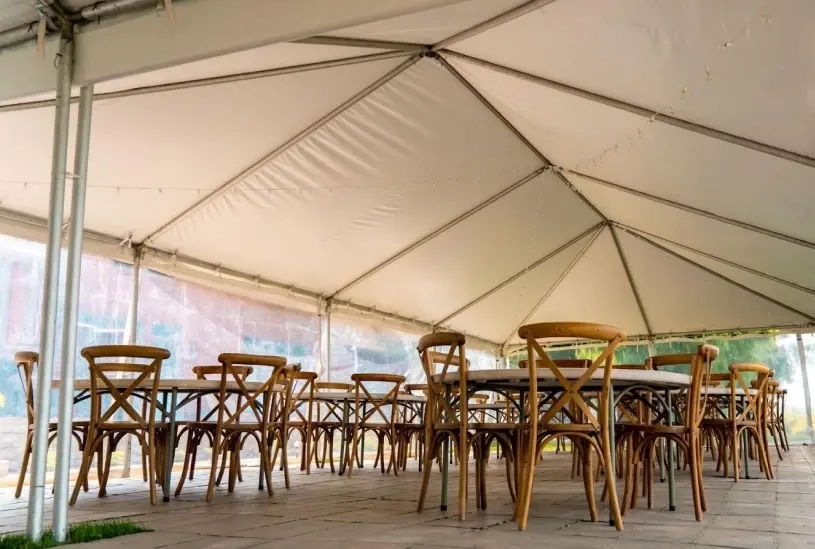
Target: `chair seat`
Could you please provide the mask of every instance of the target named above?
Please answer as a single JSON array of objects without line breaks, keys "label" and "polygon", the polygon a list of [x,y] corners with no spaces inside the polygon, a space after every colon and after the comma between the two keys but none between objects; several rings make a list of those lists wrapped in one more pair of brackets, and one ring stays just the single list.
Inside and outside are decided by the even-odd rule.
[{"label": "chair seat", "polygon": [[[108,431],[131,431],[146,430],[143,426],[135,422],[123,421],[113,421],[99,424],[97,429]],[[169,429],[169,422],[157,422],[153,425],[155,429]]]},{"label": "chair seat", "polygon": [[[489,430],[496,431],[513,431],[518,428],[516,424],[506,423],[468,423],[468,430],[473,431],[485,431]],[[460,428],[460,424],[454,423],[441,423],[434,426],[435,430],[454,431],[458,431]]]},{"label": "chair seat", "polygon": [[[232,423],[231,424],[222,426],[225,431],[258,431],[262,429],[261,423]],[[198,430],[215,431],[217,427],[217,422],[191,422],[187,425],[190,430]]]},{"label": "chair seat", "polygon": [[670,426],[662,424],[653,425],[651,424],[623,424],[622,428],[629,432],[633,431],[645,434],[676,434],[681,435],[687,433],[688,429],[683,425],[672,425]]},{"label": "chair seat", "polygon": [[[710,418],[708,419],[704,419],[702,423],[702,427],[732,427],[734,422],[727,418]],[[742,420],[735,423],[739,426],[755,426],[757,425],[756,421],[750,420]]]},{"label": "chair seat", "polygon": [[548,432],[567,432],[590,433],[600,432],[600,429],[595,427],[591,424],[577,423],[549,423],[545,425],[539,424],[539,431]]}]

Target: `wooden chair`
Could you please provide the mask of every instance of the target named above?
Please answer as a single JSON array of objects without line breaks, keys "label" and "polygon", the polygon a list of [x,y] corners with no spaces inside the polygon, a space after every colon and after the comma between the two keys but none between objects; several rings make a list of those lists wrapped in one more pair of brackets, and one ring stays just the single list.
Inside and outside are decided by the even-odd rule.
[{"label": "wooden chair", "polygon": [[[783,457],[782,450],[787,451],[786,443],[781,432],[781,423],[779,417],[779,402],[781,398],[780,382],[776,380],[771,379],[768,383],[765,407],[765,440],[768,434],[772,436],[779,460],[783,461]],[[768,440],[764,445],[768,448]],[[758,380],[754,380],[754,384]]]},{"label": "wooden chair", "polygon": [[[353,411],[354,417],[353,436],[345,439],[351,443],[345,454],[347,471],[350,478],[356,458],[361,452],[364,457],[364,448],[359,448],[360,436],[363,432],[369,432],[377,436],[377,441],[380,467],[382,474],[386,472],[384,461],[385,442],[389,442],[390,454],[387,472],[393,471],[398,477],[397,448],[398,443],[396,427],[399,410],[398,398],[400,387],[406,381],[404,376],[392,374],[356,373],[350,377],[354,384],[355,399]],[[374,396],[370,384],[386,385],[389,389],[382,395]],[[365,401],[365,409],[362,405],[363,397]]]},{"label": "wooden chair", "polygon": [[[423,446],[424,424],[424,413],[425,403],[412,403],[399,406],[399,416],[396,427],[399,457],[398,462],[401,470],[406,471],[408,459],[414,457],[418,459],[419,473],[423,469],[422,457],[424,450]],[[428,389],[427,384],[407,384],[402,387],[405,394],[415,396],[426,396]]]},{"label": "wooden chair", "polygon": [[790,449],[787,436],[787,432],[785,422],[785,414],[787,389],[780,389],[777,395],[776,402],[777,406],[775,419],[778,425],[778,430],[782,440],[782,446],[785,451],[789,452]]},{"label": "wooden chair", "polygon": [[[622,432],[628,439],[628,461],[625,477],[625,490],[622,502],[623,515],[629,506],[635,509],[637,498],[637,465],[642,462],[644,470],[652,472],[654,463],[653,459],[656,443],[660,438],[674,441],[685,454],[690,468],[692,493],[696,519],[700,522],[707,508],[703,480],[702,426],[706,413],[707,398],[705,381],[711,378],[711,363],[718,357],[719,349],[712,345],[704,344],[699,346],[696,353],[665,355],[651,357],[646,360],[646,369],[659,370],[667,366],[681,365],[688,366],[691,384],[685,394],[677,396],[675,400],[680,406],[672,408],[671,412],[678,407],[681,411],[675,421],[667,424],[667,402],[663,402],[662,411],[654,417],[650,412],[657,409],[648,405],[646,414],[631,415]],[[645,480],[647,484],[648,505],[651,509],[652,499],[651,485],[654,476],[648,475]]]},{"label": "wooden chair", "polygon": [[[516,512],[519,530],[526,529],[534,481],[535,468],[547,443],[560,437],[568,437],[581,454],[585,490],[592,521],[598,520],[594,491],[594,476],[591,461],[592,449],[598,454],[601,464],[607,472],[611,470],[611,444],[609,427],[611,420],[608,403],[614,350],[625,338],[625,333],[614,327],[596,324],[572,322],[553,322],[521,326],[518,336],[526,342],[528,353],[529,384],[525,420],[521,425],[526,441]],[[550,359],[538,341],[553,338],[574,338],[605,341],[609,344],[577,380],[571,381],[562,373],[561,368]],[[542,403],[538,389],[538,358],[555,378],[557,387],[547,399],[551,403],[544,413],[539,413]],[[603,372],[598,411],[592,409],[581,394],[585,385],[602,366]],[[606,484],[612,513],[617,530],[622,530],[623,526],[613,475],[605,474]],[[556,415],[563,412],[570,417],[568,423],[556,422]],[[568,412],[570,405],[581,412],[580,418]]]},{"label": "wooden chair", "polygon": [[[313,425],[313,413],[315,382],[318,376],[317,372],[309,372],[300,371],[293,373],[293,379],[285,381],[293,383],[293,390],[290,416],[288,422],[288,436],[295,432],[300,435],[301,445],[301,459],[300,470],[310,474],[311,470],[311,444]],[[275,464],[279,447],[275,451],[272,461]]]},{"label": "wooden chair", "polygon": [[[186,479],[193,480],[197,458],[198,448],[205,438],[212,448],[214,431],[206,429],[192,429],[191,426],[203,422],[212,421],[212,417],[217,411],[217,396],[215,407],[211,407],[207,413],[203,414],[203,404],[204,398],[197,398],[195,421],[186,424],[176,423],[182,427],[179,431],[176,442],[177,448],[183,435],[187,435],[184,464],[174,496],[178,497],[181,493]],[[220,379],[224,369],[224,365],[210,365],[208,366],[193,366],[192,372],[198,380]],[[249,366],[235,366],[235,370],[244,383],[253,372],[253,368]],[[227,454],[224,453],[218,476],[216,480],[216,485],[220,485],[225,471]],[[242,403],[242,395],[236,395],[234,406],[240,407]],[[243,481],[238,457],[238,481]],[[227,395],[228,401],[232,395]],[[229,403],[225,404],[228,410]]]},{"label": "wooden chair", "polygon": [[[324,468],[327,453],[331,472],[335,472],[334,457],[333,449],[335,434],[342,429],[342,403],[316,400],[316,420],[312,422],[312,456],[317,467]],[[354,385],[346,383],[333,382],[314,382],[315,393],[324,392],[336,392],[349,393],[354,391]],[[322,440],[322,450],[320,456],[320,442]]]},{"label": "wooden chair", "polygon": [[[770,371],[766,365],[755,363],[740,363],[729,366],[729,373],[721,374],[710,374],[711,381],[729,381],[730,393],[727,404],[727,417],[706,418],[702,424],[703,429],[713,433],[718,442],[720,458],[725,463],[724,473],[727,477],[727,462],[732,459],[735,482],[738,482],[740,471],[740,438],[744,432],[748,439],[752,437],[758,449],[760,465],[767,479],[771,480],[774,476],[768,457],[765,443],[763,417]],[[755,376],[756,384],[748,383],[748,375]]]},{"label": "wooden chair", "polygon": [[[214,408],[201,421],[191,422],[188,426],[192,437],[200,437],[202,431],[208,431],[212,439],[212,454],[209,480],[205,501],[211,502],[216,483],[219,460],[228,452],[230,456],[228,463],[229,468],[228,487],[229,493],[234,490],[239,464],[239,452],[248,435],[257,442],[261,461],[261,486],[265,480],[268,495],[272,495],[271,468],[268,439],[275,393],[287,362],[285,357],[229,353],[223,353],[217,358],[221,364],[219,390]],[[247,389],[244,378],[246,374],[245,366],[271,368],[271,373],[264,375],[260,386],[254,392]],[[241,397],[241,404],[231,409],[229,404],[232,394]],[[235,384],[232,391],[227,391],[227,384]],[[213,416],[217,419],[213,422],[209,419]]]},{"label": "wooden chair", "polygon": [[[133,435],[138,439],[145,452],[151,504],[156,504],[156,478],[158,451],[163,439],[159,431],[167,429],[168,424],[156,422],[157,399],[162,363],[171,356],[169,351],[161,348],[131,345],[108,345],[82,348],[81,355],[88,361],[91,386],[91,408],[87,439],[84,448],[81,465],[70,503],[75,504],[81,486],[86,483],[94,453],[101,449],[104,441],[108,439],[108,460],[100,485],[100,497],[104,495],[110,464],[110,455],[118,442],[126,435]],[[133,374],[124,390],[117,389],[111,376],[120,373]],[[140,397],[148,402],[146,415],[132,406],[128,400],[132,397]],[[121,411],[127,416],[125,421],[117,421],[115,415]],[[125,363],[110,359],[130,359],[133,363]],[[146,364],[137,363],[141,360],[150,362]],[[110,398],[102,398],[105,392]]]},{"label": "wooden chair", "polygon": [[[456,332],[437,332],[421,337],[417,348],[427,379],[428,393],[425,411],[425,452],[418,508],[420,513],[423,509],[429,483],[433,460],[441,457],[442,444],[447,440],[452,440],[459,462],[459,481],[458,510],[459,520],[465,520],[468,495],[468,467],[470,448],[474,451],[476,482],[476,503],[478,509],[486,509],[486,468],[489,446],[494,439],[501,446],[505,459],[510,496],[515,497],[515,476],[512,470],[515,454],[513,440],[515,425],[511,423],[484,423],[471,421],[468,405],[468,376],[469,362],[466,358],[466,339],[464,335]],[[451,367],[458,370],[458,388],[445,383],[448,374],[452,374]],[[446,352],[435,351],[440,347],[449,347]],[[440,365],[441,372],[436,374]]]},{"label": "wooden chair", "polygon": [[[32,450],[35,422],[34,377],[37,367],[39,356],[37,352],[17,352],[14,357],[19,373],[26,402],[27,430],[20,470],[14,498],[19,498],[22,492],[26,476],[28,464]],[[84,451],[89,422],[84,420],[72,421],[72,436],[77,442],[80,453]],[[57,435],[57,422],[49,422],[48,448]],[[102,449],[97,454],[98,476],[102,479]],[[89,491],[87,481],[83,485],[85,491]]]}]

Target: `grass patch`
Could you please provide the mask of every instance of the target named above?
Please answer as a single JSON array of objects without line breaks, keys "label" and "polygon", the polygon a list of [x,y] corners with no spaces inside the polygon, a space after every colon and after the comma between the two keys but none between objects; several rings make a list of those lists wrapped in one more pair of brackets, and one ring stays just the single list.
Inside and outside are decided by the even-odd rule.
[{"label": "grass patch", "polygon": [[[67,544],[81,543],[105,539],[109,539],[127,535],[152,531],[132,521],[117,521],[82,523],[69,526]],[[64,545],[57,542],[52,532],[48,529],[39,541],[33,541],[24,535],[20,534],[13,534],[0,537],[0,549],[46,549]]]}]

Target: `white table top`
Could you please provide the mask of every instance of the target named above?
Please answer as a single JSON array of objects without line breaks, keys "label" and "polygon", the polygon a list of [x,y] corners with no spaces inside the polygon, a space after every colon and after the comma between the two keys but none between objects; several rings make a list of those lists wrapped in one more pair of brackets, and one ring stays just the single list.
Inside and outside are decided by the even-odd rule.
[{"label": "white table top", "polygon": [[[348,400],[354,401],[356,397],[356,392],[328,391],[314,391],[314,400],[336,402]],[[399,393],[396,399],[400,402],[426,402],[426,397],[419,395],[412,395]],[[386,393],[371,393],[372,397],[377,400],[381,400],[386,397]],[[359,399],[365,401],[370,400],[362,391]],[[302,395],[300,400],[308,400],[308,395]]]},{"label": "white table top", "polygon": [[[178,379],[159,379],[159,390],[164,391],[175,389],[181,392],[217,392],[220,388],[220,380]],[[120,390],[124,390],[130,386],[132,379],[122,378],[114,378],[110,380],[114,387]],[[91,390],[91,383],[89,379],[76,379],[74,383],[74,391]],[[262,388],[263,382],[245,381],[244,385],[247,391],[251,393]],[[226,385],[227,392],[233,393],[240,391],[237,383],[229,380]],[[138,387],[145,389],[151,389],[153,380],[144,380]],[[273,392],[283,392],[285,388],[281,385],[274,385]],[[53,380],[52,388],[60,388],[61,380]],[[100,380],[99,387],[104,389],[104,385]]]},{"label": "white table top", "polygon": [[[691,382],[691,376],[686,374],[651,370],[620,370],[611,371],[611,379],[614,386],[619,387],[642,384],[657,388],[675,388],[688,387]],[[467,375],[468,382],[483,383],[491,383],[521,387],[528,386],[529,375],[527,369],[503,369],[501,370],[477,370],[469,371]],[[537,375],[540,387],[557,387],[558,383],[552,371],[547,368],[537,368]],[[586,370],[581,368],[563,368],[559,370],[567,380],[576,381],[585,374]],[[604,369],[597,369],[584,387],[588,389],[597,388],[601,385],[604,375]],[[446,384],[454,384],[458,382],[458,371],[447,373],[445,380]],[[441,380],[441,375],[437,374],[433,377],[437,382]]]}]

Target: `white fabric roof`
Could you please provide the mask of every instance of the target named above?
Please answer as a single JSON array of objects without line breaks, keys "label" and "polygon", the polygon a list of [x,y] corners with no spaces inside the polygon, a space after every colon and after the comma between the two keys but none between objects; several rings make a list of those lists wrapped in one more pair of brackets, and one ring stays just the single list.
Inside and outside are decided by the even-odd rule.
[{"label": "white fabric roof", "polygon": [[[811,1],[687,0],[681,2],[576,0],[467,0],[331,32],[297,43],[279,43],[96,84],[92,129],[86,226],[96,240],[144,242],[148,260],[168,270],[179,264],[205,283],[225,274],[239,280],[309,301],[331,298],[339,305],[460,330],[501,346],[516,342],[517,327],[530,321],[577,320],[611,323],[639,336],[815,324],[815,224],[811,222],[815,191],[815,5]],[[53,111],[48,94],[0,105],[0,198],[4,230],[13,232],[22,219],[47,215]]]}]

